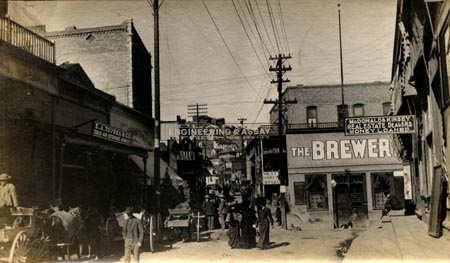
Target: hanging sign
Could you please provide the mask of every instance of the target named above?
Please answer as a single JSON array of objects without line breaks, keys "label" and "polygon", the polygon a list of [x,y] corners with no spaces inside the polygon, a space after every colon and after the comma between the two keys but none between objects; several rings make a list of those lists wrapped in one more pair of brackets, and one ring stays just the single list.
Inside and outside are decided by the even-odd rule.
[{"label": "hanging sign", "polygon": [[270,171],[266,172],[263,172],[263,184],[266,185],[279,185],[280,183],[278,176],[278,171]]},{"label": "hanging sign", "polygon": [[385,116],[363,117],[354,117],[345,119],[345,135],[353,135],[376,134],[407,134],[415,132],[415,115],[406,115],[402,116]]},{"label": "hanging sign", "polygon": [[131,144],[132,140],[132,136],[130,132],[127,132],[113,127],[108,125],[97,122],[93,122],[92,129],[92,134],[93,136],[123,144]]}]

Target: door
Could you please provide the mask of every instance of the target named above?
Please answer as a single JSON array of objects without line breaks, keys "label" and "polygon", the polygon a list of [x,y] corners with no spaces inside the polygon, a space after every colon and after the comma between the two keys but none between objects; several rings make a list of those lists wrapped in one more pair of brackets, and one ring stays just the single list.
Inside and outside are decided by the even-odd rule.
[{"label": "door", "polygon": [[348,176],[344,175],[335,175],[334,178],[337,184],[335,187],[334,199],[335,206],[333,211],[340,227],[347,225],[351,222],[354,227],[365,227],[367,223],[368,213],[366,186],[365,178],[364,174],[352,174]]}]

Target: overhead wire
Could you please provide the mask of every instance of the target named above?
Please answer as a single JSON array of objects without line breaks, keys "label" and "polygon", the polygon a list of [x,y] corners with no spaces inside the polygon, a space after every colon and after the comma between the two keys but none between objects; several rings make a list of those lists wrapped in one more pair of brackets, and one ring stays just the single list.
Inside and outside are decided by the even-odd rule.
[{"label": "overhead wire", "polygon": [[258,10],[259,16],[260,14],[261,21],[263,25],[265,31],[270,45],[271,45],[272,49],[274,52],[275,55],[277,53],[272,43],[271,38],[269,34],[268,30],[264,21],[264,18],[263,18],[261,10],[258,3],[258,0],[255,0],[256,6]]},{"label": "overhead wire", "polygon": [[[268,56],[270,56],[270,52],[264,39],[261,34],[257,21],[255,20],[254,13],[251,11],[249,6],[245,0],[244,1],[244,3],[246,7],[250,17],[256,30],[260,40],[262,46],[264,46],[267,52],[267,54],[264,54],[266,58],[266,62],[269,64],[267,57]],[[246,13],[244,11],[241,5],[241,9],[244,14]],[[239,1],[238,2],[239,4]]]},{"label": "overhead wire", "polygon": [[257,58],[265,73],[266,71],[267,73],[267,69],[263,64],[250,37],[248,33],[246,28],[245,27],[242,19],[234,2],[234,0],[231,0],[232,3],[237,15],[238,16],[245,33]]},{"label": "overhead wire", "polygon": [[257,93],[252,86],[249,81],[246,77],[234,56],[231,51],[222,34],[213,17],[211,13],[204,0],[202,0],[202,2],[210,18],[213,23],[223,42],[233,60],[237,67],[240,72],[245,79],[250,89],[256,94],[258,94]]},{"label": "overhead wire", "polygon": [[273,31],[276,44],[278,51],[279,54],[280,52],[280,46],[278,40],[277,30],[274,22],[274,18],[272,13],[271,4],[270,5],[269,0],[266,0],[267,7],[269,14],[270,19]]},{"label": "overhead wire", "polygon": [[287,48],[288,53],[290,54],[290,47],[289,45],[287,33],[285,25],[283,13],[282,9],[281,2],[282,1],[278,0],[278,4],[279,12],[281,20],[281,25],[282,31],[284,34],[285,41]]}]

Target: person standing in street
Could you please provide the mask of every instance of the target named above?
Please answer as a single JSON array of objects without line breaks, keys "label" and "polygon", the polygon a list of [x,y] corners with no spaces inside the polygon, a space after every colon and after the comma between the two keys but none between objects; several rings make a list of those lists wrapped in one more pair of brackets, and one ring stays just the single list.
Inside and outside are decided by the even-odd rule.
[{"label": "person standing in street", "polygon": [[241,211],[242,217],[241,221],[242,235],[243,244],[244,248],[251,248],[255,247],[256,243],[255,239],[256,233],[256,229],[252,226],[255,224],[256,220],[255,212],[250,203],[251,202],[246,199],[244,199],[242,203]]},{"label": "person standing in street", "polygon": [[228,212],[228,205],[226,199],[225,201],[225,197],[222,193],[220,194],[219,195],[219,200],[220,198],[218,210],[219,216],[219,221],[222,230],[225,230],[226,226],[225,223]]},{"label": "person standing in street", "polygon": [[10,223],[11,214],[10,210],[11,208],[16,209],[19,205],[17,197],[16,192],[15,186],[7,181],[12,177],[4,173],[0,175],[0,228],[3,228],[5,225]]},{"label": "person standing in street", "polygon": [[274,226],[274,222],[272,216],[272,214],[270,208],[267,208],[265,202],[260,202],[259,205],[260,206],[258,210],[258,218],[256,223],[256,227],[260,226],[259,227],[259,231],[260,235],[258,240],[257,247],[261,249],[266,249],[270,247],[269,229],[269,225]]},{"label": "person standing in street", "polygon": [[214,228],[214,219],[216,215],[215,201],[211,200],[209,194],[205,195],[205,200],[202,207],[206,217],[207,218],[208,230],[213,230]]},{"label": "person standing in street", "polygon": [[144,229],[141,221],[133,215],[133,211],[129,206],[124,212],[129,217],[125,221],[122,229],[122,233],[124,241],[124,262],[129,263],[131,258],[131,254],[133,252],[134,262],[139,262],[139,249],[142,245],[144,234]]}]

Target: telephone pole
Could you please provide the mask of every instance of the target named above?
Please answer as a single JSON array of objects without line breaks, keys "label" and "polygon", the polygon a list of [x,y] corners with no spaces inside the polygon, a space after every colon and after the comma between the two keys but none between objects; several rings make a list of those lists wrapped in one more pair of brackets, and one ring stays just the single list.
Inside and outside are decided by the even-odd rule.
[{"label": "telephone pole", "polygon": [[154,24],[154,51],[155,85],[155,117],[154,134],[155,138],[154,147],[154,174],[155,198],[155,209],[158,214],[160,211],[160,135],[161,131],[160,126],[160,81],[159,46],[159,8],[160,8],[158,0],[153,0]]},{"label": "telephone pole", "polygon": [[244,143],[244,137],[243,133],[244,125],[244,121],[248,120],[245,118],[238,118],[239,123],[240,122],[242,130],[240,135],[241,143],[241,170],[242,176],[246,178],[246,163]]},{"label": "telephone pole", "polygon": [[207,115],[207,104],[199,104],[198,103],[194,104],[188,105],[188,117],[190,117],[194,118],[195,115],[196,117],[197,128],[201,127],[200,126],[200,121],[199,117]]},{"label": "telephone pole", "polygon": [[276,85],[277,83],[278,99],[274,101],[270,100],[264,100],[264,104],[273,104],[277,105],[278,113],[278,126],[279,148],[279,170],[280,192],[281,218],[282,216],[282,227],[287,230],[286,201],[286,188],[288,184],[287,167],[287,159],[284,154],[285,142],[283,135],[283,117],[284,105],[297,103],[296,99],[292,100],[283,100],[282,84],[291,81],[288,79],[283,79],[283,75],[284,75],[286,71],[291,71],[292,69],[290,65],[287,67],[283,65],[286,60],[293,58],[289,55],[287,56],[280,54],[278,56],[268,58],[271,60],[277,60],[275,67],[270,66],[269,71],[276,72],[277,76],[277,80],[272,80],[271,83]]}]

